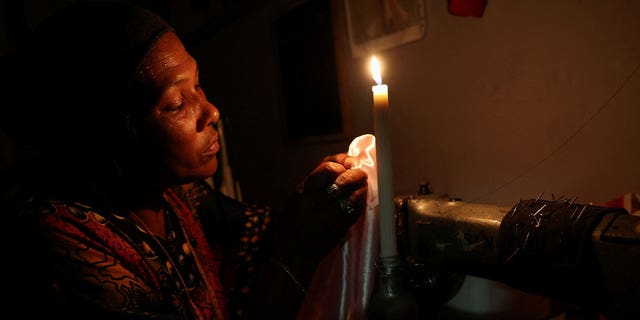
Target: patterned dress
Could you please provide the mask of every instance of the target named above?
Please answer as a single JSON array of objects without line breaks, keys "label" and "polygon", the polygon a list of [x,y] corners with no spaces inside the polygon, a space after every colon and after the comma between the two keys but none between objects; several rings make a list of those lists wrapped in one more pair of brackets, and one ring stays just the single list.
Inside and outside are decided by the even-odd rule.
[{"label": "patterned dress", "polygon": [[59,311],[66,315],[75,315],[90,319],[240,319],[247,317],[246,309],[255,279],[255,266],[261,258],[260,246],[267,231],[270,212],[268,207],[251,206],[237,202],[212,189],[204,181],[188,188],[170,189],[165,192],[165,222],[166,236],[162,238],[151,234],[143,223],[133,220],[133,215],[121,212],[109,212],[74,202],[31,198],[24,214],[31,228],[24,231],[26,235],[36,236],[31,244],[29,256],[37,260],[29,262],[39,267],[38,274],[33,276],[38,282],[34,289],[39,291],[34,305],[45,305],[54,313]]}]

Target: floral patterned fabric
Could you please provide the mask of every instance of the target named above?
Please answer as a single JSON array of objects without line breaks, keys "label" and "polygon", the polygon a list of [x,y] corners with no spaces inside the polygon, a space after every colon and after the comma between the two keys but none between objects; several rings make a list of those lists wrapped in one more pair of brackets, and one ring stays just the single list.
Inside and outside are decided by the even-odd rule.
[{"label": "floral patterned fabric", "polygon": [[34,241],[31,253],[41,268],[38,278],[47,282],[38,298],[46,297],[46,304],[55,306],[50,310],[64,310],[64,314],[76,314],[93,318],[142,319],[242,319],[246,317],[246,307],[252,293],[256,264],[261,258],[260,246],[268,229],[270,211],[268,207],[249,206],[222,195],[203,182],[192,186],[166,190],[165,195],[165,237],[158,237],[149,232],[145,225],[126,212],[109,212],[73,202],[33,198],[29,200],[25,216],[40,241]]}]

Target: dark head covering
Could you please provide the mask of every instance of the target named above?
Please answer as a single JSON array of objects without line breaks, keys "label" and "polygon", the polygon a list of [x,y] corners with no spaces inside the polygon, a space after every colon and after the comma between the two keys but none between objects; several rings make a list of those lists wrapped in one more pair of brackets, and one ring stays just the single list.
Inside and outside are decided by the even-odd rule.
[{"label": "dark head covering", "polygon": [[[28,116],[33,119],[35,111],[39,112],[40,118],[60,129],[61,125],[78,127],[82,131],[84,122],[93,122],[89,128],[98,128],[104,121],[107,130],[115,113],[127,113],[131,104],[125,103],[126,95],[130,93],[133,78],[146,52],[162,34],[173,29],[160,17],[145,9],[122,2],[114,1],[81,1],[67,7],[44,20],[34,31],[23,55],[24,68],[20,71],[25,78],[23,83],[33,95]],[[46,125],[31,132],[39,135],[42,128],[51,129]]]},{"label": "dark head covering", "polygon": [[135,100],[146,94],[134,79],[145,55],[159,37],[172,29],[161,17],[143,8],[117,1],[81,1],[71,5],[44,20],[34,31],[21,56],[22,67],[18,68],[21,85],[29,88],[29,94],[24,97],[23,114],[14,122],[9,123],[7,130],[19,144],[29,147],[41,156],[34,157],[46,166],[43,173],[57,183],[47,188],[58,190],[65,189],[58,183],[68,183],[69,189],[86,189],[81,182],[95,186],[107,185],[115,180],[113,164],[133,156],[131,151],[136,149],[130,142],[130,126],[131,118],[143,113],[151,102]]}]

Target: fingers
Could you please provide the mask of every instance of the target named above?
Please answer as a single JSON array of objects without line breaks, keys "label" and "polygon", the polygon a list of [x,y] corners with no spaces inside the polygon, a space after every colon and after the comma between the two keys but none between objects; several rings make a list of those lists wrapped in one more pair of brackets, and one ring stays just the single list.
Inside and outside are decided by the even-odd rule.
[{"label": "fingers", "polygon": [[[366,173],[361,170],[348,170],[357,166],[357,158],[349,156],[345,153],[341,153],[325,157],[309,174],[298,186],[298,192],[309,191],[315,191],[322,190],[334,183],[339,187],[347,187],[353,183],[360,184],[366,180]],[[349,189],[355,190],[357,188],[349,187]]]},{"label": "fingers", "polygon": [[357,158],[349,156],[345,153],[341,153],[325,157],[298,186],[297,192],[300,194],[312,192],[319,193],[334,199],[339,206],[341,211],[350,215],[361,212],[361,209],[366,207],[368,185],[366,172],[361,169],[356,169],[357,162]]},{"label": "fingers", "polygon": [[363,170],[359,169],[350,169],[343,172],[335,179],[334,183],[339,187],[343,189],[348,189],[352,191],[360,187],[367,182],[367,174]]},{"label": "fingers", "polygon": [[324,158],[321,162],[335,162],[343,165],[346,169],[350,169],[358,166],[358,160],[356,157],[350,156],[346,153],[338,153],[340,154],[331,155]]},{"label": "fingers", "polygon": [[356,204],[360,207],[364,207],[366,206],[367,198],[368,186],[365,184],[364,186],[354,191],[350,194],[349,201]]},{"label": "fingers", "polygon": [[[279,218],[274,220],[277,238],[275,246],[281,257],[289,255],[300,256],[300,252],[311,252],[321,258],[344,236],[352,225],[366,212],[368,184],[366,171],[357,168],[357,158],[342,153],[324,157],[299,185],[297,194],[292,195],[283,214]],[[315,250],[307,250],[310,246]],[[307,239],[301,242],[300,238]]]},{"label": "fingers", "polygon": [[[341,212],[349,216],[356,217],[361,213],[363,209],[367,207],[367,197],[368,187],[366,184],[363,186],[353,191],[346,192],[342,189],[333,184],[330,190],[334,189],[334,194],[329,194],[338,202]],[[344,193],[344,196],[339,195]]]},{"label": "fingers", "polygon": [[332,185],[335,186],[336,191],[334,192],[336,197],[343,199],[349,199],[351,202],[351,198],[356,190],[366,189],[367,185],[367,175],[363,170],[359,169],[351,169],[347,170],[338,176],[334,181]]},{"label": "fingers", "polygon": [[319,164],[316,168],[312,170],[302,182],[298,189],[299,194],[304,191],[317,191],[322,190],[332,184],[336,179],[339,176],[347,170],[343,165],[338,163],[329,161],[326,161]]}]

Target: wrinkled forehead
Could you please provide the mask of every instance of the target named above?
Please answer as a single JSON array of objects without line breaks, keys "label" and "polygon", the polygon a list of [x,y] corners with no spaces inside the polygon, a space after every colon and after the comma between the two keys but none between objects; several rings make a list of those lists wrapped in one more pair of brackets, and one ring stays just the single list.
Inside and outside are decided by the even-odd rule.
[{"label": "wrinkled forehead", "polygon": [[140,66],[140,77],[149,84],[158,87],[165,87],[179,80],[178,77],[186,71],[194,71],[185,69],[195,69],[195,62],[186,49],[181,41],[175,33],[171,32],[167,32],[161,36],[147,52]]}]

